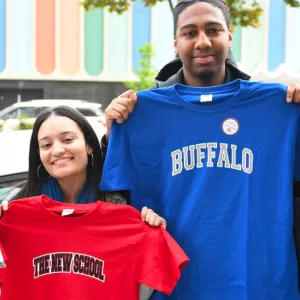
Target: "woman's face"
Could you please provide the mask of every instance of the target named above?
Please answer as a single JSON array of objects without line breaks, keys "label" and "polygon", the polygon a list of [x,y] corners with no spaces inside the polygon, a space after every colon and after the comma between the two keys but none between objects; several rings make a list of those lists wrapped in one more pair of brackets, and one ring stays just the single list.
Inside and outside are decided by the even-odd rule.
[{"label": "woman's face", "polygon": [[53,177],[57,179],[64,179],[76,176],[86,176],[86,172],[88,161],[88,155],[92,153],[92,149],[85,142],[84,136],[76,122],[75,122],[67,117],[59,116],[51,116],[43,122],[38,132],[38,139],[40,158],[47,172]]}]

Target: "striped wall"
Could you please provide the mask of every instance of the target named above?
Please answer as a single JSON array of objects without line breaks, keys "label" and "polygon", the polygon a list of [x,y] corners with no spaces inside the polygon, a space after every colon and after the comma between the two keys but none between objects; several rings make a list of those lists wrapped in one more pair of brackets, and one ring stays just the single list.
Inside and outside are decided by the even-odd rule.
[{"label": "striped wall", "polygon": [[[174,57],[173,42],[173,21],[169,6],[167,1],[160,2],[153,8],[146,8],[140,0],[134,1],[131,8],[122,15],[112,14],[105,10],[97,9],[87,13],[79,4],[81,0],[0,0],[0,79],[64,80],[101,81],[123,81],[135,78],[134,72],[139,66],[140,56],[137,49],[149,41],[154,45],[156,53],[153,62],[158,70]],[[260,67],[273,72],[280,64],[285,63],[292,72],[300,72],[300,40],[298,36],[300,9],[292,9],[287,7],[282,0],[258,0],[265,10],[261,20],[262,26],[258,29],[237,27],[233,34],[233,52],[245,71],[250,72],[256,68]]]},{"label": "striped wall", "polygon": [[291,8],[285,4],[283,0],[258,0],[265,11],[261,19],[262,26],[258,29],[250,28],[237,28],[233,35],[233,51],[236,58],[247,72],[251,72],[257,69],[265,70],[273,73],[280,66],[284,64],[288,72],[293,73],[300,73],[300,47],[299,30],[300,8]]},{"label": "striped wall", "polygon": [[122,81],[135,78],[134,70],[139,68],[140,55],[138,50],[140,46],[151,42],[152,36],[151,28],[152,12],[150,8],[146,8],[141,1],[135,1],[130,9],[121,15],[98,9],[86,13],[78,0],[0,0],[0,78],[13,79],[58,80]]}]

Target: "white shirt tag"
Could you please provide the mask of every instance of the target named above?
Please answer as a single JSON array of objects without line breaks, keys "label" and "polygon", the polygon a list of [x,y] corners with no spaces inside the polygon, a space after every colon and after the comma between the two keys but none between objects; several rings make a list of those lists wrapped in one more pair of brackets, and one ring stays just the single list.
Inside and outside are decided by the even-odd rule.
[{"label": "white shirt tag", "polygon": [[6,266],[3,255],[2,256],[2,252],[0,249],[0,268],[5,268]]},{"label": "white shirt tag", "polygon": [[74,211],[74,209],[63,209],[62,214],[62,216],[66,216],[72,214]]},{"label": "white shirt tag", "polygon": [[200,98],[200,102],[211,102],[213,97],[213,95],[211,94],[207,95],[201,95]]}]

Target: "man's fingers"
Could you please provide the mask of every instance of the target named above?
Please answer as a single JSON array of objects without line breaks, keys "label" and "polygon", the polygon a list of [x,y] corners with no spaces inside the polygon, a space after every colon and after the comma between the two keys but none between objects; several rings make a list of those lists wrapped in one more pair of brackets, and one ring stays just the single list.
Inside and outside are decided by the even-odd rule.
[{"label": "man's fingers", "polygon": [[132,113],[134,108],[134,104],[132,100],[129,98],[117,98],[116,104],[117,103],[124,106],[129,111],[127,112]]},{"label": "man's fingers", "polygon": [[[113,108],[114,111],[118,113],[118,114],[122,116],[123,121],[127,119],[129,115],[129,111],[127,107],[121,103],[120,105],[120,103],[116,103]],[[118,120],[117,121],[121,118],[120,117],[116,119]]]},{"label": "man's fingers", "polygon": [[111,108],[109,112],[106,116],[106,121],[115,120],[119,123],[123,123],[128,117],[129,116],[129,112],[128,112],[127,108],[121,105],[116,105],[115,108]]},{"label": "man's fingers", "polygon": [[300,84],[296,84],[295,86],[295,90],[293,96],[293,102],[298,103],[300,103]]},{"label": "man's fingers", "polygon": [[[121,102],[122,103],[115,102],[115,103],[106,109],[105,114],[106,121],[113,120],[121,121],[122,122],[128,118],[130,112],[129,109],[133,109],[129,104],[129,108]],[[132,101],[130,100],[129,100],[130,102]],[[132,103],[131,106],[133,106]]]},{"label": "man's fingers", "polygon": [[288,87],[287,93],[286,96],[286,101],[289,103],[293,101],[293,99],[294,93],[296,89],[296,85],[294,84],[290,84]]},{"label": "man's fingers", "polygon": [[133,90],[129,90],[121,94],[118,98],[127,98],[131,99],[131,100],[135,106],[136,102],[137,104],[137,98],[136,94]]}]

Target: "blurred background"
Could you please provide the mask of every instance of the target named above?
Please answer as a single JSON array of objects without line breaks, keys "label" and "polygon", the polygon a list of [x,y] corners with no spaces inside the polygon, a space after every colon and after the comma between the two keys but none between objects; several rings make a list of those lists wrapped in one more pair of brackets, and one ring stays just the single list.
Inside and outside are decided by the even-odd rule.
[{"label": "blurred background", "polygon": [[[111,1],[84,1],[81,6],[79,0],[0,0],[0,110],[14,102],[35,99],[81,99],[101,103],[104,109],[111,100],[125,90],[124,81],[137,79],[135,71],[140,68],[141,55],[138,50],[142,46],[150,43],[155,53],[151,58],[151,64],[158,70],[174,57],[173,42],[173,25],[170,1],[121,1],[119,7],[110,5]],[[244,23],[247,27],[234,24],[233,52],[243,71],[250,73],[255,80],[278,81],[286,83],[300,81],[300,45],[299,32],[300,9],[292,7],[285,2],[296,3],[297,1],[272,0],[248,1],[228,1],[233,14],[232,23]],[[243,20],[238,19],[242,16],[242,8],[250,11]],[[104,9],[93,7],[103,5]],[[149,4],[154,6],[144,6]]]}]

